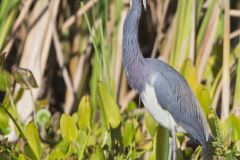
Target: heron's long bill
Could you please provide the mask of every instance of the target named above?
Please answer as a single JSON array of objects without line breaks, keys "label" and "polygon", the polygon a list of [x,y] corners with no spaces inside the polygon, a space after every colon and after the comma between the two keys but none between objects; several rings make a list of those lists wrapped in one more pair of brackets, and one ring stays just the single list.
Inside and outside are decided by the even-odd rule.
[{"label": "heron's long bill", "polygon": [[143,4],[145,11],[147,9],[147,5],[146,0],[143,0]]}]

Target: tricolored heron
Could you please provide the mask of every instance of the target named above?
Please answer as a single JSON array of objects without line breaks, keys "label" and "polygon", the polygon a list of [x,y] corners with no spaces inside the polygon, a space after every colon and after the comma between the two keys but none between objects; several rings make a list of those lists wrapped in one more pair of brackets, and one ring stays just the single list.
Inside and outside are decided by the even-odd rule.
[{"label": "tricolored heron", "polygon": [[170,130],[173,138],[173,159],[176,160],[176,131],[188,133],[191,137],[200,143],[205,151],[211,146],[212,136],[209,126],[199,103],[186,81],[174,68],[160,60],[151,58],[143,58],[138,41],[138,32],[139,22],[142,11],[142,1],[145,8],[146,8],[146,0],[132,0],[132,4],[129,12],[125,20],[123,28],[123,62],[124,68],[130,87],[138,92],[143,103],[146,108],[157,122],[164,127]]}]

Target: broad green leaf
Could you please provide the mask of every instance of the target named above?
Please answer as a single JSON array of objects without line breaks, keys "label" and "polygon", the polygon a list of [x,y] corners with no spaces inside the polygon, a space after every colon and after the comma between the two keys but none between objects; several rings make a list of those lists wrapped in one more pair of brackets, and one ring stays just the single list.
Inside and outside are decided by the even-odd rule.
[{"label": "broad green leaf", "polygon": [[72,117],[75,123],[77,124],[78,120],[78,115],[76,111],[75,113],[73,113],[71,117]]},{"label": "broad green leaf", "polygon": [[60,123],[60,131],[63,138],[66,142],[76,141],[78,137],[78,131],[77,126],[73,118],[70,116],[66,114],[64,114],[61,116]]},{"label": "broad green leaf", "polygon": [[0,91],[6,91],[6,87],[12,87],[13,85],[13,81],[12,77],[9,72],[5,71],[6,70],[1,70],[1,67],[0,70]]},{"label": "broad green leaf", "polygon": [[39,160],[36,156],[34,152],[28,143],[27,142],[24,146],[24,154],[28,157],[34,160]]},{"label": "broad green leaf", "polygon": [[[18,121],[13,117],[15,117],[15,113],[11,112],[12,110],[13,112],[13,108],[9,108],[8,105],[9,107],[8,103],[9,101],[9,97],[5,97],[7,98],[4,98],[4,101],[2,105],[0,102],[0,105],[1,109],[5,112],[12,121],[17,129],[17,131],[24,140],[26,140],[26,138],[24,134],[24,132],[22,126],[19,121]],[[7,106],[8,108],[8,109],[4,107]]]},{"label": "broad green leaf", "polygon": [[131,145],[134,139],[135,133],[134,125],[132,121],[131,120],[127,120],[123,125],[122,129],[122,133],[123,143],[124,147],[127,147]]},{"label": "broad green leaf", "polygon": [[200,84],[199,87],[197,89],[197,97],[201,106],[203,110],[206,115],[209,113],[209,108],[211,104],[211,99],[209,93],[209,92],[206,87],[202,87]]},{"label": "broad green leaf", "polygon": [[224,125],[225,133],[228,134],[229,134],[229,132],[231,133],[231,137],[232,141],[236,142],[236,141],[240,140],[240,119],[234,115],[229,115],[227,119],[225,120]]},{"label": "broad green leaf", "polygon": [[[136,130],[135,139],[135,143],[141,143],[145,138],[145,136],[143,132],[142,132],[140,127],[139,126]],[[141,146],[140,145],[140,147],[141,147]]]},{"label": "broad green leaf", "polygon": [[28,123],[24,130],[24,133],[28,143],[34,154],[38,160],[41,159],[42,151],[41,143],[40,140],[37,127],[36,126],[34,123],[35,122],[31,122],[29,123]]},{"label": "broad green leaf", "polygon": [[10,132],[9,123],[9,118],[1,107],[0,108],[0,131],[2,134],[6,134]]},{"label": "broad green leaf", "polygon": [[85,140],[86,142],[87,135],[87,131],[81,130],[79,130],[79,134],[78,141],[79,142],[81,149],[83,147]]},{"label": "broad green leaf", "polygon": [[[119,156],[119,154],[115,157],[113,157],[117,160],[127,160],[124,158],[124,154],[120,154]],[[129,159],[130,159],[130,158],[129,157]]]},{"label": "broad green leaf", "polygon": [[131,101],[130,101],[127,107],[126,111],[129,112],[130,112],[137,108],[139,106],[135,103],[137,102]]},{"label": "broad green leaf", "polygon": [[79,128],[84,130],[86,129],[90,129],[91,127],[92,114],[92,110],[90,104],[89,96],[84,96],[81,101],[78,108],[78,124]]},{"label": "broad green leaf", "polygon": [[145,113],[144,122],[148,131],[151,135],[153,137],[154,137],[157,127],[158,126],[156,122],[148,112]]},{"label": "broad green leaf", "polygon": [[18,156],[18,160],[25,160],[25,158],[23,154],[21,154]]},{"label": "broad green leaf", "polygon": [[102,148],[98,145],[94,148],[94,151],[90,156],[89,160],[105,160],[106,159],[103,152]]},{"label": "broad green leaf", "polygon": [[101,106],[103,112],[106,125],[109,130],[110,126],[112,128],[116,128],[120,125],[121,119],[121,117],[118,105],[117,105],[115,100],[114,99],[109,93],[106,87],[103,83],[99,82],[98,85],[98,89],[100,98],[100,102]]},{"label": "broad green leaf", "polygon": [[195,68],[192,64],[192,62],[188,59],[189,60],[185,60],[181,68],[180,72],[187,81],[191,88],[195,94],[197,93],[197,89],[199,85],[198,81],[197,80],[196,70]]},{"label": "broad green leaf", "polygon": [[67,159],[66,157],[70,156],[73,152],[74,154],[74,149],[70,143],[64,141],[60,141],[54,148],[51,152],[48,157],[48,160],[53,160],[60,159],[58,160],[63,159]]},{"label": "broad green leaf", "polygon": [[65,155],[60,149],[54,149],[50,154],[48,158],[48,160],[64,159]]},{"label": "broad green leaf", "polygon": [[193,150],[191,147],[188,147],[184,149],[184,154],[187,159],[191,159],[191,157]]},{"label": "broad green leaf", "polygon": [[184,77],[187,81],[189,85],[199,102],[203,110],[206,115],[208,114],[208,109],[211,104],[211,100],[208,89],[200,84],[197,79],[196,70],[194,66],[193,66],[191,61],[190,60],[186,60],[183,64],[181,68],[181,72]]},{"label": "broad green leaf", "polygon": [[83,131],[85,130],[80,130],[79,133],[79,141],[78,139],[79,145],[77,147],[78,153],[77,151],[78,155],[78,159],[81,160],[83,159],[85,150],[87,148],[88,142],[91,132]]}]

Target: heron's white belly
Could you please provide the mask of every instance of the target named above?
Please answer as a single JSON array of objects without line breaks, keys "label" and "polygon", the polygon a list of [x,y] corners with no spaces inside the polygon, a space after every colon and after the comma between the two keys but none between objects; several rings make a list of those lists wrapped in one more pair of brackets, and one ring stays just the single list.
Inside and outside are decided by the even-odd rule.
[{"label": "heron's white belly", "polygon": [[184,132],[184,131],[181,127],[177,125],[173,118],[168,111],[164,110],[160,105],[157,100],[156,94],[154,88],[150,85],[146,83],[145,90],[142,92],[141,97],[143,103],[146,108],[150,113],[152,116],[159,124],[168,129],[171,130],[174,128],[178,130],[176,131]]}]

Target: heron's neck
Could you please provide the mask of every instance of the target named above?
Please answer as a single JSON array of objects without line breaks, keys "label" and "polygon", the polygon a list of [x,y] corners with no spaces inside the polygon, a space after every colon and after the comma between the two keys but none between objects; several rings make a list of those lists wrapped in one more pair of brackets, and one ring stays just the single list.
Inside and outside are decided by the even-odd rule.
[{"label": "heron's neck", "polygon": [[142,72],[144,58],[143,57],[139,46],[138,37],[139,20],[141,15],[142,9],[142,4],[141,0],[132,0],[132,6],[125,20],[123,28],[123,61],[124,69],[127,75],[128,81],[131,87],[135,89],[141,88],[140,87],[138,82]]}]

